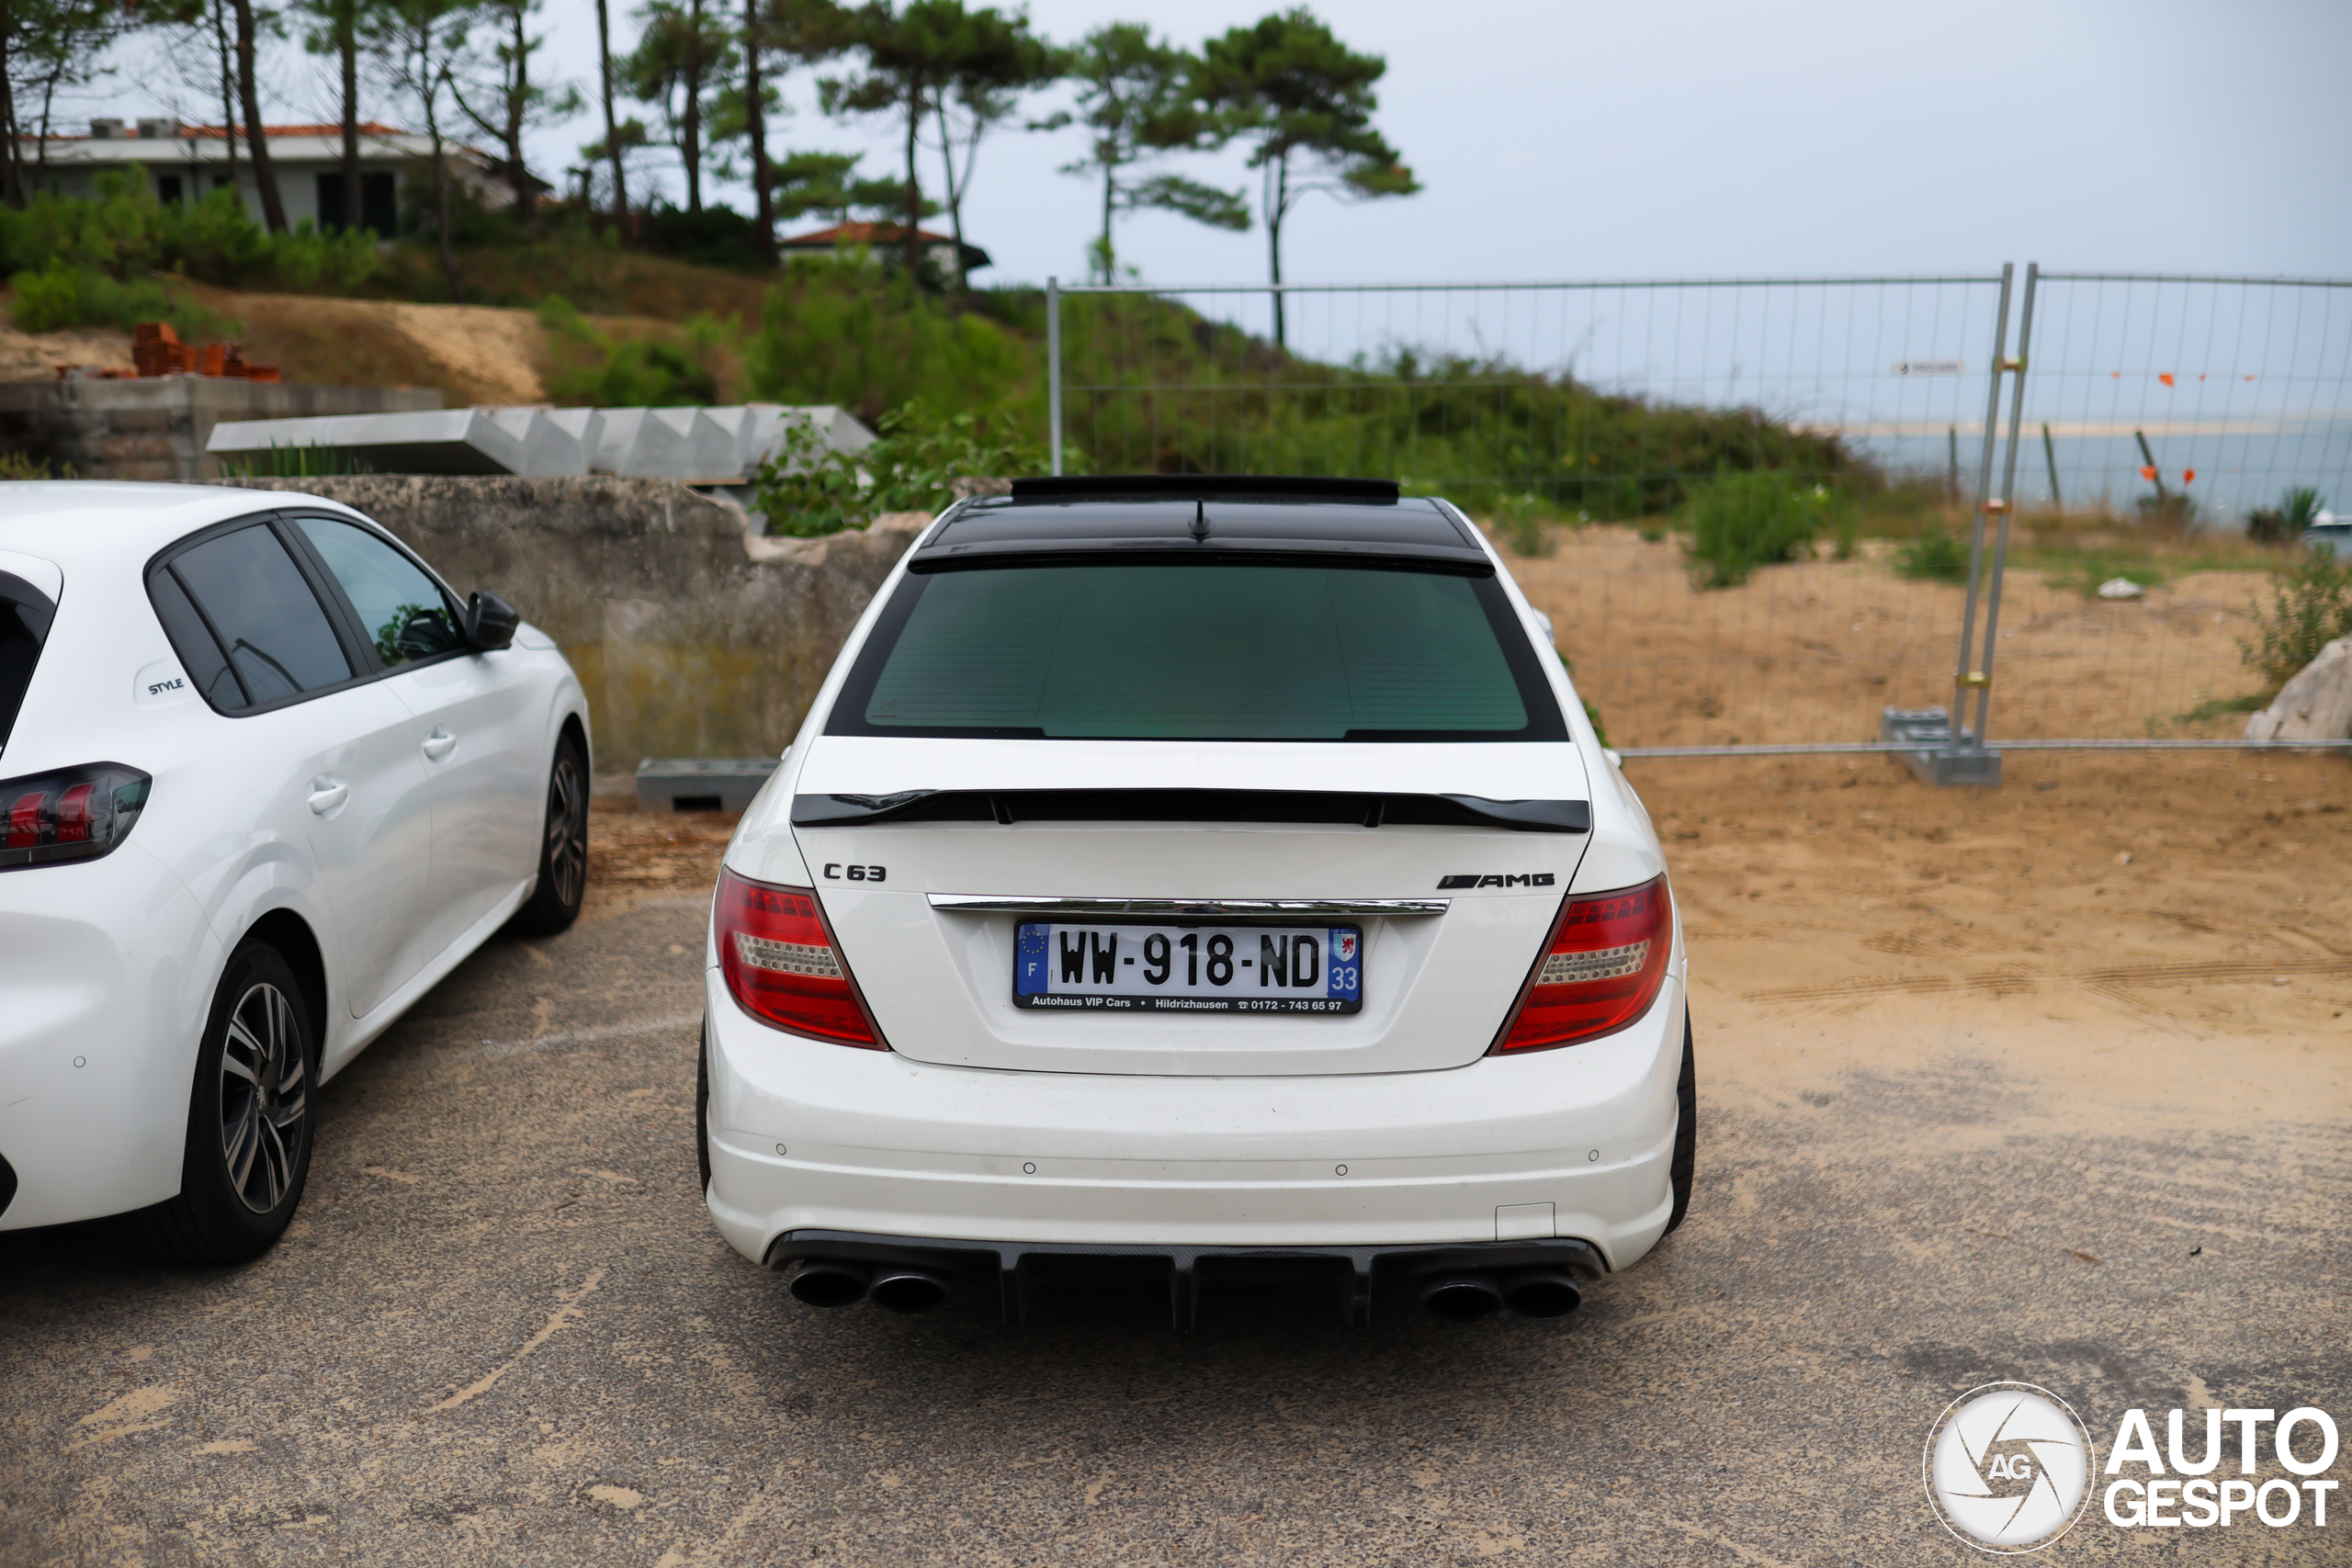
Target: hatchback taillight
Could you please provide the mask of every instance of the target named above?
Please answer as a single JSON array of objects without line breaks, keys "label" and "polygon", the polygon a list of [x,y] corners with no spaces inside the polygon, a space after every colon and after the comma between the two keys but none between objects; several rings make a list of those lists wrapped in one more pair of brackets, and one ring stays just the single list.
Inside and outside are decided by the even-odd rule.
[{"label": "hatchback taillight", "polygon": [[732,997],[748,1013],[780,1029],[825,1041],[877,1049],[887,1048],[866,1012],[846,964],[832,940],[812,890],[753,882],[722,869],[718,884],[715,916],[721,968]]},{"label": "hatchback taillight", "polygon": [[1672,941],[1671,900],[1664,875],[1638,886],[1597,896],[1570,897],[1564,904],[1550,940],[1492,1050],[1493,1055],[1551,1048],[1589,1040],[1624,1028],[1644,1015],[1662,988]]},{"label": "hatchback taillight", "polygon": [[122,841],[141,813],[151,788],[150,774],[117,764],[97,764],[0,781],[0,870],[100,858]]}]

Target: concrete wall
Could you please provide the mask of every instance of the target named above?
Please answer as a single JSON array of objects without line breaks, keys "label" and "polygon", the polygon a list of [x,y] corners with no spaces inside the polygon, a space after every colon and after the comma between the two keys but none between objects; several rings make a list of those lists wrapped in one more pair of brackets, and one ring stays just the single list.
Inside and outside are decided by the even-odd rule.
[{"label": "concrete wall", "polygon": [[605,477],[550,479],[370,475],[332,479],[236,480],[248,488],[311,493],[343,502],[384,525],[435,566],[460,593],[481,588],[502,594],[562,646],[590,697],[598,774],[630,773],[642,757],[773,757],[789,742],[840,647],[884,578],[929,517],[916,513],[884,517],[867,531],[808,541],[749,537],[741,512],[672,480]]},{"label": "concrete wall", "polygon": [[79,478],[192,482],[216,478],[219,465],[205,449],[215,423],[231,421],[441,409],[445,400],[438,389],[259,383],[222,378],[177,376],[130,379],[40,379],[0,383],[0,451],[19,450],[71,468]]}]

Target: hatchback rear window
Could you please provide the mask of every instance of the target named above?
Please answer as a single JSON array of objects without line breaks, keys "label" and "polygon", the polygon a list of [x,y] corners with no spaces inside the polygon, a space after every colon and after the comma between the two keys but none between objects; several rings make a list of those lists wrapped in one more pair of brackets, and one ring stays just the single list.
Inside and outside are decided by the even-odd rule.
[{"label": "hatchback rear window", "polygon": [[1564,739],[1566,734],[1534,652],[1493,577],[1331,563],[1015,563],[907,576],[860,657],[828,724],[831,734],[1091,739],[1378,741]]},{"label": "hatchback rear window", "polygon": [[54,615],[55,605],[47,593],[15,573],[0,570],[0,747],[6,744]]}]

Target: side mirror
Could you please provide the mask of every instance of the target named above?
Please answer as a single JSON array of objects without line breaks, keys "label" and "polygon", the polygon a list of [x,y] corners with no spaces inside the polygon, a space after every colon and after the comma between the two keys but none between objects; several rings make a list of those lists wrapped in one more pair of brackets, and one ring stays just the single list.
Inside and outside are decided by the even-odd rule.
[{"label": "side mirror", "polygon": [[463,630],[468,645],[479,650],[492,650],[508,647],[511,643],[520,618],[514,607],[498,595],[477,590],[470,596],[463,616]]}]

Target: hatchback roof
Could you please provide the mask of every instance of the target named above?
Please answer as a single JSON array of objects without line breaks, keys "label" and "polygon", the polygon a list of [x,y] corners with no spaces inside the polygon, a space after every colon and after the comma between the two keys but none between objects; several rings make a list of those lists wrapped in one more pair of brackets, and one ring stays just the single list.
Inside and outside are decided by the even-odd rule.
[{"label": "hatchback roof", "polygon": [[1102,553],[1342,555],[1415,558],[1461,569],[1489,570],[1492,564],[1476,538],[1443,504],[1426,498],[1400,498],[1393,481],[1267,477],[1153,476],[1015,480],[1012,495],[977,498],[956,508],[924,540],[909,563],[915,570],[933,570],[978,558],[1012,556],[1094,556]]},{"label": "hatchback roof", "polygon": [[220,486],[107,480],[51,480],[0,483],[0,548],[17,550],[74,569],[129,562],[134,570],[142,568],[149,555],[182,536],[210,524],[293,508],[348,513],[342,504],[313,496]]}]

